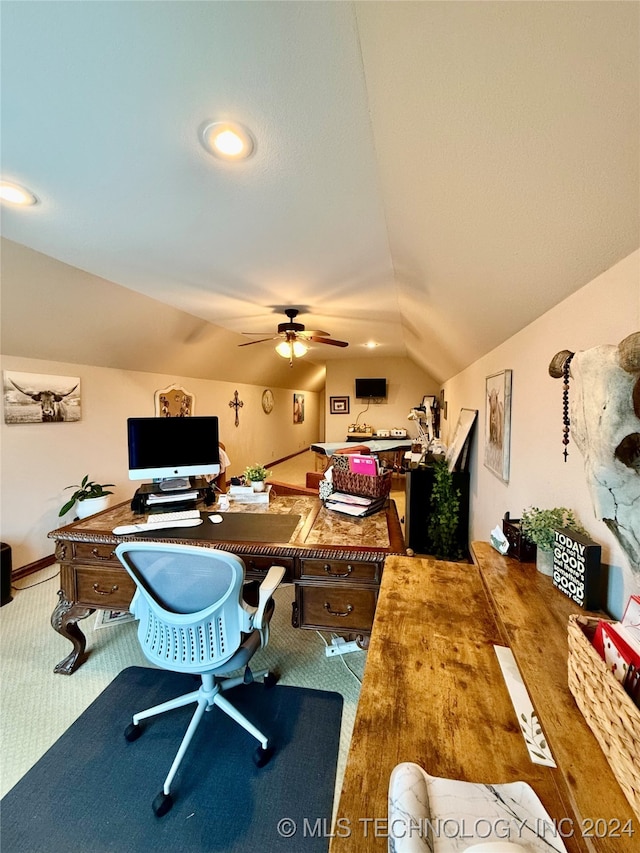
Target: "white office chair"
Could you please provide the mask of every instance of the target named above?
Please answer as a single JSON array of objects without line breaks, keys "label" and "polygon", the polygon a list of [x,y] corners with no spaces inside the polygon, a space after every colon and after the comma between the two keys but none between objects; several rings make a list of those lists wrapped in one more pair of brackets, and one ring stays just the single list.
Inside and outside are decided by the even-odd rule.
[{"label": "white office chair", "polygon": [[[205,547],[157,542],[123,542],[116,547],[116,555],[136,584],[137,589],[129,609],[139,620],[138,637],[145,655],[156,666],[176,672],[200,674],[202,682],[199,689],[136,714],[124,733],[127,741],[135,741],[142,733],[141,720],[196,702],[197,707],[164,783],[163,789],[151,805],[158,818],[167,813],[173,804],[169,788],[204,713],[216,705],[261,742],[253,757],[258,768],[264,766],[274,754],[267,737],[241,715],[221,693],[231,688],[261,677],[268,688],[276,683],[278,677],[266,670],[252,674],[247,664],[255,652],[268,641],[268,626],[274,607],[272,597],[284,574],[283,567],[272,566],[260,586],[257,608],[243,601],[244,562],[231,553]],[[244,667],[244,674],[231,678],[220,677]]]}]

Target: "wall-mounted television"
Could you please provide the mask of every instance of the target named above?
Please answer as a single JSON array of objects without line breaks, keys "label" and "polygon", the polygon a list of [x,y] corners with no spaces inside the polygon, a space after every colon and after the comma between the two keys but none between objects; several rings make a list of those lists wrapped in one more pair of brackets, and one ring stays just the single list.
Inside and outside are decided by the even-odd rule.
[{"label": "wall-mounted television", "polygon": [[217,476],[220,472],[218,418],[214,416],[195,417],[171,417],[129,418],[127,422],[128,438],[129,476],[130,480],[166,480],[208,475]]},{"label": "wall-mounted television", "polygon": [[375,398],[379,399],[386,398],[387,394],[385,378],[355,378],[355,397],[360,399]]}]

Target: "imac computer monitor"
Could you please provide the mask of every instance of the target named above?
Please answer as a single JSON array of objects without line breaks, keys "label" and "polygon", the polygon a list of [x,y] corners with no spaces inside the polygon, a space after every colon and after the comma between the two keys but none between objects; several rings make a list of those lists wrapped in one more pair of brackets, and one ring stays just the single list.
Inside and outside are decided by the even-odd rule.
[{"label": "imac computer monitor", "polygon": [[135,480],[173,481],[186,480],[187,486],[189,476],[216,475],[220,473],[218,419],[214,416],[198,417],[179,417],[129,418],[127,422],[128,440],[129,478]]}]

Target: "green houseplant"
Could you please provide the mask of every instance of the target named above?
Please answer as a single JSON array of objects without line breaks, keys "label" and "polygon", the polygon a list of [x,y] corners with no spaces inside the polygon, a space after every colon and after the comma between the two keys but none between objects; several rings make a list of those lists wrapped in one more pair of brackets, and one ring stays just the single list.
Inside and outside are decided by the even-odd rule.
[{"label": "green houseplant", "polygon": [[[64,515],[78,502],[78,516],[85,517],[103,507],[99,507],[94,504],[90,504],[83,508],[89,511],[81,513],[80,506],[85,501],[94,501],[94,499],[105,498],[113,493],[106,488],[115,485],[110,483],[104,484],[100,484],[90,480],[86,474],[79,485],[73,485],[65,487],[67,489],[75,489],[68,501],[63,505],[59,512],[59,518]],[[106,506],[106,501],[103,501],[104,505]]]},{"label": "green houseplant", "polygon": [[432,552],[437,557],[442,559],[453,560],[461,559],[463,555],[459,540],[458,533],[460,510],[460,489],[454,486],[452,473],[449,471],[448,464],[443,458],[435,461],[432,466],[434,470],[434,478],[430,501],[431,509],[428,525],[428,535]]},{"label": "green houseplant", "polygon": [[558,507],[550,509],[541,509],[537,507],[529,507],[523,511],[520,523],[522,535],[537,546],[536,558],[538,569],[546,574],[552,574],[552,552],[556,528],[567,528],[573,531],[586,535],[586,531],[577,519],[573,511],[564,507]]},{"label": "green houseplant", "polygon": [[254,491],[260,491],[264,490],[264,482],[269,475],[269,472],[262,466],[255,462],[255,465],[247,467],[244,472],[245,480],[251,483]]}]

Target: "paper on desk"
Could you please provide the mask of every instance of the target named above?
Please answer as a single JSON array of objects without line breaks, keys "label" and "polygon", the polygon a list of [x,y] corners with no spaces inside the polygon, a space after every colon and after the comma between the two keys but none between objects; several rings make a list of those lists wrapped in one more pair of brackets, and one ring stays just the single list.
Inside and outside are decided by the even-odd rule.
[{"label": "paper on desk", "polygon": [[538,764],[553,767],[557,767],[534,708],[512,652],[510,648],[502,646],[494,645],[495,650],[520,728],[532,762]]}]

